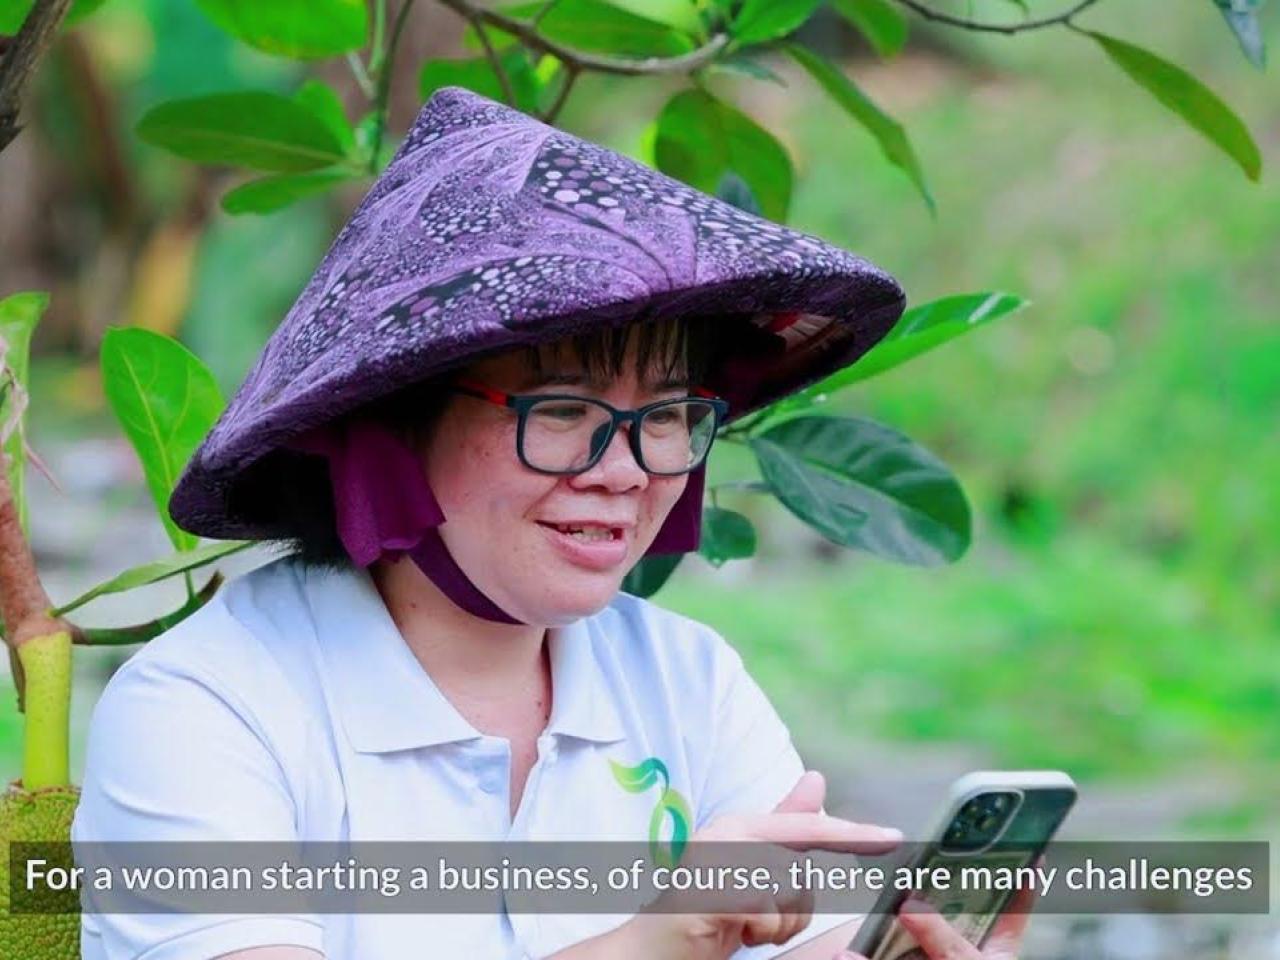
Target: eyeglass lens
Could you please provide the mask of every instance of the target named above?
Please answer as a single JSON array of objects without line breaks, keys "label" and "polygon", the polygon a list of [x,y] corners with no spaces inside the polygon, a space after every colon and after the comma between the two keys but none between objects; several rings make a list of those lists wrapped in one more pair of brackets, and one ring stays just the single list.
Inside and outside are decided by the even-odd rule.
[{"label": "eyeglass lens", "polygon": [[[523,455],[530,465],[537,469],[559,472],[581,470],[599,454],[609,439],[611,416],[609,409],[587,400],[550,399],[533,404],[527,412],[523,438]],[[686,472],[698,464],[714,439],[715,419],[713,405],[701,400],[689,399],[665,405],[647,412],[639,424],[640,446],[644,469],[654,473],[676,474]]]}]

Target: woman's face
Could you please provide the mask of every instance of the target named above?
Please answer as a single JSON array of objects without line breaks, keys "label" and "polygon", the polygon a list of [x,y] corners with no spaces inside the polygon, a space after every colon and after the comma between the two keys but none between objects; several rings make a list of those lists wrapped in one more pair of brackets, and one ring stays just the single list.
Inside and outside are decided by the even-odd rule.
[{"label": "woman's face", "polygon": [[[687,476],[650,476],[636,463],[629,446],[626,426],[618,428],[600,460],[586,472],[569,476],[545,475],[526,468],[516,456],[517,412],[465,395],[453,394],[421,449],[426,475],[446,519],[439,532],[454,559],[475,585],[507,613],[526,623],[549,626],[562,625],[602,609],[618,590],[624,575],[642,558],[687,483]],[[600,399],[620,409],[633,409],[660,399],[687,395],[687,387],[657,384],[658,370],[640,380],[635,370],[634,337],[628,348],[621,377],[606,383],[590,383],[571,351],[543,352],[542,374],[538,379],[520,351],[481,360],[458,373],[507,393],[566,393]],[[585,541],[555,529],[566,524],[597,525],[611,530],[612,541]]]}]

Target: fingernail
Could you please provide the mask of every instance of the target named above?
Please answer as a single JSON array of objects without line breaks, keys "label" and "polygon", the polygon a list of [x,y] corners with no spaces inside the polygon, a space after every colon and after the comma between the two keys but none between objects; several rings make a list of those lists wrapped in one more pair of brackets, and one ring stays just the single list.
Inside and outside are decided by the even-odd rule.
[{"label": "fingernail", "polygon": [[902,903],[901,912],[916,914],[926,914],[932,912],[932,908],[927,902],[915,897],[910,897]]},{"label": "fingernail", "polygon": [[904,836],[903,832],[899,828],[886,827],[882,827],[878,829],[883,840],[898,842],[902,840]]}]

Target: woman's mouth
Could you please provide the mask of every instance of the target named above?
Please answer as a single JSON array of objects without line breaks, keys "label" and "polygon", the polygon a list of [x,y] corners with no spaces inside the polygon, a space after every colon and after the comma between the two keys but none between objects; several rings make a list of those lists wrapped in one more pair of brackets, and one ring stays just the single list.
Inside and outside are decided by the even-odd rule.
[{"label": "woman's mouth", "polygon": [[539,526],[546,530],[553,544],[563,557],[576,565],[599,571],[611,569],[624,561],[629,550],[624,528],[585,523],[574,523],[558,524],[539,521]]},{"label": "woman's mouth", "polygon": [[621,528],[594,525],[568,524],[544,524],[561,533],[584,541],[595,542],[617,539],[621,539],[622,533]]}]

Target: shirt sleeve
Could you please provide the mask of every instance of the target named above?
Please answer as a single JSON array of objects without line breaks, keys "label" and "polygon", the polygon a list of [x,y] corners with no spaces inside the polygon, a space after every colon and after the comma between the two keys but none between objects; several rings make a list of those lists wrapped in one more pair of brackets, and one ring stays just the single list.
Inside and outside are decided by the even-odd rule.
[{"label": "shirt sleeve", "polygon": [[[739,655],[721,639],[720,668],[722,691],[719,697],[710,766],[697,816],[698,829],[726,814],[769,812],[789,793],[806,769],[791,739],[790,732],[758,684],[747,671]],[[809,925],[786,944],[741,948],[732,955],[734,960],[765,960],[785,953],[857,916],[845,914],[815,914]]]},{"label": "shirt sleeve", "polygon": [[[232,693],[193,669],[177,668],[156,659],[134,659],[113,675],[93,712],[87,744],[82,795],[71,827],[72,842],[185,841],[216,843],[253,840],[289,841],[297,838],[295,805],[281,767],[250,712]],[[91,885],[83,890],[82,959],[96,960],[201,960],[256,946],[295,945],[322,951],[322,923],[315,914],[95,913]]]}]

